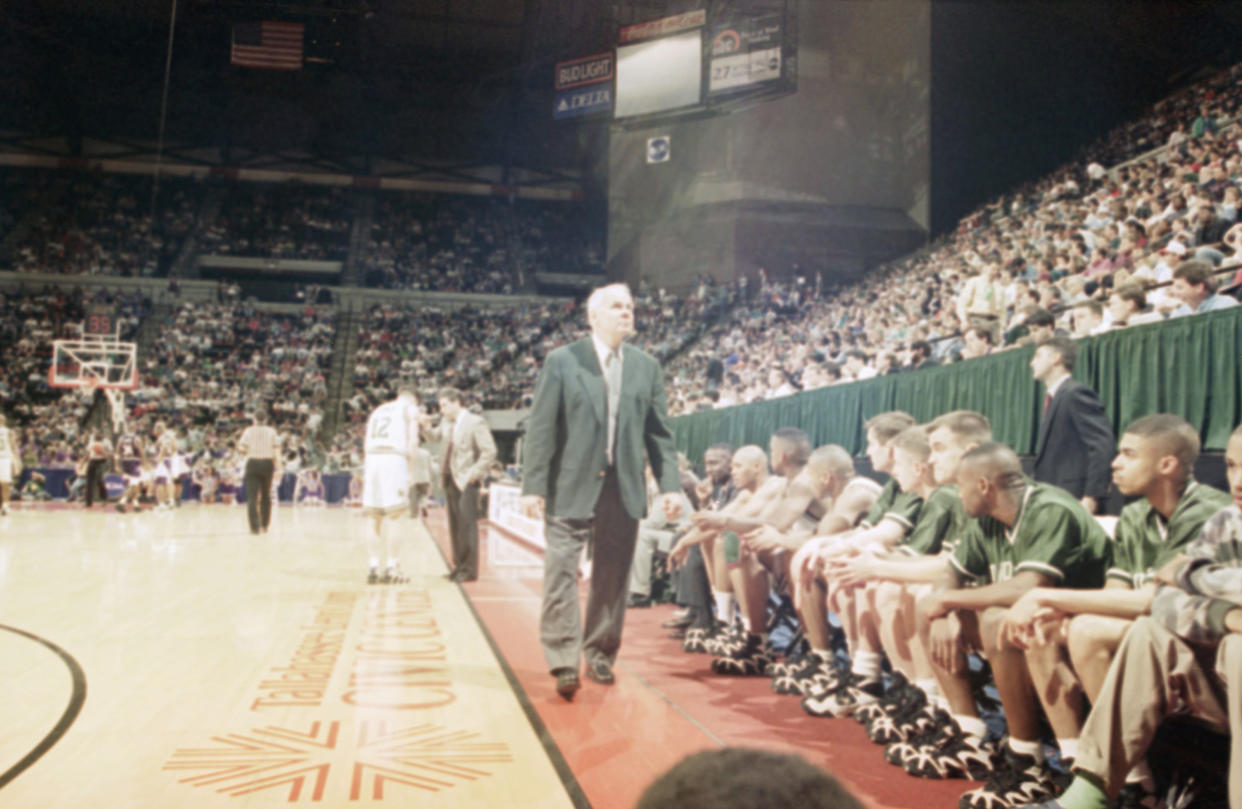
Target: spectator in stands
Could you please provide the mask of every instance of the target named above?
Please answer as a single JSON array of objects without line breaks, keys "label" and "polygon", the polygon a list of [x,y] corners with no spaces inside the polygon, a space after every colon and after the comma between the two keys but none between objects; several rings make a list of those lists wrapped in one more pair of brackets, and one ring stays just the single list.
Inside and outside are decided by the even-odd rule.
[{"label": "spectator in stands", "polygon": [[987,355],[992,353],[992,331],[986,328],[972,327],[965,332],[964,339],[964,345],[960,353],[960,359],[965,360]]},{"label": "spectator in stands", "polygon": [[1027,330],[1027,336],[1024,342],[1037,345],[1043,341],[1057,335],[1056,319],[1050,311],[1043,307],[1032,307],[1026,312],[1025,323]]},{"label": "spectator in stands", "polygon": [[1109,299],[1108,309],[1111,320],[1111,327],[1115,329],[1162,321],[1164,317],[1159,313],[1148,308],[1147,299],[1142,287],[1136,283],[1125,283],[1115,287]]},{"label": "spectator in stands", "polygon": [[1089,300],[1077,306],[1072,311],[1073,337],[1080,338],[1095,335],[1107,330],[1104,320],[1104,306],[1099,300]]},{"label": "spectator in stands", "polygon": [[964,286],[958,298],[957,309],[960,320],[968,326],[987,329],[991,333],[993,345],[999,343],[1004,312],[1004,289],[999,282],[997,266],[993,263],[988,263],[983,266],[981,273],[971,278]]},{"label": "spectator in stands", "polygon": [[1239,302],[1235,299],[1216,294],[1211,265],[1204,262],[1193,260],[1181,263],[1174,271],[1171,292],[1172,296],[1181,301],[1181,305],[1170,313],[1170,317],[1179,317],[1235,307]]}]

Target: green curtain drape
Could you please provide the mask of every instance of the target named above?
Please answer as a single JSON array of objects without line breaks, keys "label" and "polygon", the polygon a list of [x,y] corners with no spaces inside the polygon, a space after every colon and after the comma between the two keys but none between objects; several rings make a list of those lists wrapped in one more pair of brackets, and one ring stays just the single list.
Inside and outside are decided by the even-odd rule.
[{"label": "green curtain drape", "polygon": [[[747,405],[687,415],[672,420],[678,448],[696,462],[711,443],[726,442],[736,446],[753,443],[765,447],[773,430],[794,425],[807,431],[816,446],[835,442],[856,455],[864,449],[863,421],[876,413],[902,409],[923,423],[949,410],[970,409],[984,413],[991,420],[995,437],[1025,455],[1034,451],[1044,390],[1031,377],[1029,362],[1034,349],[1027,347],[954,365],[892,375]],[[1242,307],[1117,331],[1082,340],[1074,376],[1099,392],[1116,433],[1139,416],[1162,412],[1180,414],[1199,429],[1205,449],[1222,450],[1235,426],[1242,422]]]}]

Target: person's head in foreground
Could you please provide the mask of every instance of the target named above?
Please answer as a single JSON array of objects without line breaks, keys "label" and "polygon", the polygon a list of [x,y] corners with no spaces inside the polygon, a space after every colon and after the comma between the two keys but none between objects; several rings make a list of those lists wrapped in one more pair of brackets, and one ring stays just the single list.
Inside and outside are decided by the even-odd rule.
[{"label": "person's head in foreground", "polygon": [[654,781],[645,791],[635,809],[863,809],[862,804],[833,776],[794,755],[744,748],[727,748],[690,755]]}]

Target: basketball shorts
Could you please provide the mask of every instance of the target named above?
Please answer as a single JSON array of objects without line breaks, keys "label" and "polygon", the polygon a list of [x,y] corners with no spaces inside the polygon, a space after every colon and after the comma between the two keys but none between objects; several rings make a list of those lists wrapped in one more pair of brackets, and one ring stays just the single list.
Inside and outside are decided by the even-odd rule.
[{"label": "basketball shorts", "polygon": [[12,483],[13,462],[11,458],[0,458],[0,483]]},{"label": "basketball shorts", "polygon": [[137,478],[141,472],[141,463],[139,459],[135,458],[127,458],[121,460],[121,469],[122,473],[125,477],[130,479]]},{"label": "basketball shorts", "polygon": [[408,464],[404,456],[396,454],[368,456],[365,463],[362,508],[386,510],[408,508],[408,489],[409,485]]}]

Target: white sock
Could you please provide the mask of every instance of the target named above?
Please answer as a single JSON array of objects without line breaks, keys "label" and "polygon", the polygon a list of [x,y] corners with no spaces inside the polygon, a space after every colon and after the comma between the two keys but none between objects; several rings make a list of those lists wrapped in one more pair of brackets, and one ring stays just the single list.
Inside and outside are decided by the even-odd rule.
[{"label": "white sock", "polygon": [[1077,737],[1072,739],[1057,739],[1057,743],[1059,748],[1062,759],[1075,760],[1077,757],[1079,741]]},{"label": "white sock", "polygon": [[811,652],[817,659],[826,662],[832,659],[832,651],[825,649],[812,648]]},{"label": "white sock", "polygon": [[751,623],[749,619],[746,615],[741,615],[741,621],[743,628],[747,633],[751,633]]},{"label": "white sock", "polygon": [[851,668],[851,672],[869,679],[878,677],[880,673],[882,657],[880,653],[868,651],[858,651],[853,656],[853,660]]},{"label": "white sock", "polygon": [[387,561],[387,567],[390,569],[395,569],[398,565],[398,560],[393,557],[389,557]]},{"label": "white sock", "polygon": [[714,591],[713,596],[715,603],[717,620],[728,625],[732,623],[733,619],[733,610],[734,604],[732,594],[727,592]]},{"label": "white sock", "polygon": [[915,686],[917,687],[929,698],[929,702],[933,702],[932,698],[939,696],[939,692],[938,683],[935,678],[928,678],[926,679],[919,679],[914,681]]},{"label": "white sock", "polygon": [[379,559],[372,555],[369,559],[369,567],[375,569],[373,568],[378,568],[379,564]]},{"label": "white sock", "polygon": [[1034,741],[1025,741],[1016,739],[1010,737],[1008,743],[1011,750],[1016,753],[1021,755],[1033,757],[1038,762],[1043,762],[1044,756],[1042,746],[1038,740]]},{"label": "white sock", "polygon": [[953,717],[961,731],[971,737],[983,738],[987,733],[987,728],[985,723],[980,718],[972,716],[954,714]]}]

